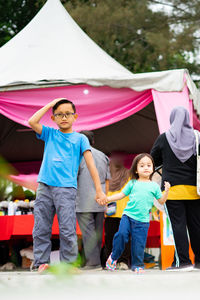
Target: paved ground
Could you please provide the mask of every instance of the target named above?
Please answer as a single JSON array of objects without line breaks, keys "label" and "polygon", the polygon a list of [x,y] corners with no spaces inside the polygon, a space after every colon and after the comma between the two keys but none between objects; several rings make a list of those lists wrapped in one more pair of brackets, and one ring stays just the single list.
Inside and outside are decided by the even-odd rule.
[{"label": "paved ground", "polygon": [[150,299],[175,299],[179,300],[186,299],[191,300],[200,298],[200,271],[184,272],[169,272],[152,269],[146,271],[145,275],[136,275],[130,271],[118,271],[114,272],[104,271],[83,271],[79,274],[62,276],[55,276],[50,274],[40,275],[36,273],[26,272],[0,272],[0,290],[1,300],[14,299],[14,300],[23,299],[31,300],[34,299],[75,299],[120,299],[124,300],[124,298],[152,300]]}]

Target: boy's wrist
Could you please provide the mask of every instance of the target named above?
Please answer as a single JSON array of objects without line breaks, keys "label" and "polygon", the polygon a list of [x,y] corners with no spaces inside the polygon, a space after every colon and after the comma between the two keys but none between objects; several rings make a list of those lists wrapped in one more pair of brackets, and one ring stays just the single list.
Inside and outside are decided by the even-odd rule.
[{"label": "boy's wrist", "polygon": [[99,188],[96,188],[96,194],[102,194],[103,192],[101,187],[97,187]]}]

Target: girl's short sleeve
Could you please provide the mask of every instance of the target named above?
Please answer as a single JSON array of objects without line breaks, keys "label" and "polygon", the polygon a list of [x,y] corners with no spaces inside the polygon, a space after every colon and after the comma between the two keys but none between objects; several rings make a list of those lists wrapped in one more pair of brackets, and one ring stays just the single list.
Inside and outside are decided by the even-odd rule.
[{"label": "girl's short sleeve", "polygon": [[131,179],[125,186],[122,190],[122,193],[126,195],[127,196],[131,193],[132,187],[133,185]]},{"label": "girl's short sleeve", "polygon": [[158,184],[156,182],[155,184],[155,188],[154,195],[157,200],[161,198],[162,197],[162,193],[160,188]]}]

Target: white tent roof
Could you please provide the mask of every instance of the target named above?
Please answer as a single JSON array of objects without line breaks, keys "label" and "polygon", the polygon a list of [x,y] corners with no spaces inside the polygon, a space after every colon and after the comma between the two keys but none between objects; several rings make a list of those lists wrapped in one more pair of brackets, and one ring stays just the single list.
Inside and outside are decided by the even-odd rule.
[{"label": "white tent roof", "polygon": [[67,12],[59,0],[48,0],[40,11],[26,27],[0,49],[0,90],[27,88],[56,85],[85,83],[97,86],[107,85],[113,87],[129,87],[138,91],[153,88],[160,91],[180,91],[183,87],[183,75],[187,73],[188,86],[193,98],[197,100],[197,90],[188,73],[185,69],[159,72],[137,74],[133,74],[117,62],[104,51],[87,36],[74,21]]}]

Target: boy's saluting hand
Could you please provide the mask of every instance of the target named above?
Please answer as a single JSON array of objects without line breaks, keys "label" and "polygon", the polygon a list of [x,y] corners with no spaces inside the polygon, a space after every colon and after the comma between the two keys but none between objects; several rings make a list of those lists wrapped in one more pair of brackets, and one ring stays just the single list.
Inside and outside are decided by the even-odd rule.
[{"label": "boy's saluting hand", "polygon": [[57,98],[47,104],[50,105],[48,106],[52,107],[59,101],[64,99],[62,98]]}]

